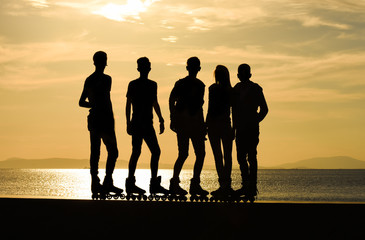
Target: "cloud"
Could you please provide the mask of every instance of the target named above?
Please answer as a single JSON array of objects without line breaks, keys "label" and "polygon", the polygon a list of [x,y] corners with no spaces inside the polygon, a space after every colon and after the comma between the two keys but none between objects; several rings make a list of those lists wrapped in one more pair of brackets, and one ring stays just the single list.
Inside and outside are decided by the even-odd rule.
[{"label": "cloud", "polygon": [[335,28],[342,30],[346,30],[351,28],[351,26],[347,24],[338,23],[331,21],[326,21],[317,16],[312,16],[309,14],[297,14],[295,15],[289,16],[285,16],[282,18],[286,19],[299,21],[305,27],[318,27],[325,26]]},{"label": "cloud", "polygon": [[49,6],[49,4],[47,0],[28,0],[33,7],[40,8],[48,8]]},{"label": "cloud", "polygon": [[122,22],[125,21],[135,22],[136,20],[140,20],[140,14],[143,12],[147,11],[147,9],[155,2],[159,0],[148,0],[144,1],[138,0],[127,0],[127,4],[122,4],[108,3],[104,5],[99,9],[92,12],[93,14],[100,15],[108,19]]},{"label": "cloud", "polygon": [[204,31],[209,30],[213,28],[231,25],[238,25],[256,21],[257,20],[266,17],[266,13],[262,8],[254,6],[247,6],[243,8],[231,7],[214,6],[210,7],[202,7],[190,10],[184,13],[190,15],[191,15],[193,21],[188,28],[190,30],[199,30]]},{"label": "cloud", "polygon": [[177,42],[178,38],[179,37],[173,36],[167,36],[169,37],[161,38],[164,42],[165,41],[173,43]]}]

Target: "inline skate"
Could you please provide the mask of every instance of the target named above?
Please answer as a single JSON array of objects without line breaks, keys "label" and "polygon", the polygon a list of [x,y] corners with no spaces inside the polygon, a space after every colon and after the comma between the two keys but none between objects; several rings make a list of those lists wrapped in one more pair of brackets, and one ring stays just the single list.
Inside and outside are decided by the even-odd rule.
[{"label": "inline skate", "polygon": [[169,186],[170,193],[169,198],[168,196],[169,201],[184,201],[184,203],[187,199],[186,194],[187,196],[187,191],[180,187],[179,182],[180,184],[180,182],[179,178],[172,178],[170,181],[170,188]]},{"label": "inline skate", "polygon": [[161,186],[161,176],[160,176],[156,178],[151,178],[150,185],[150,194],[148,197],[148,198],[150,201],[154,200],[158,201],[161,199],[162,201],[166,201],[167,198],[168,200],[169,194],[169,190],[168,190]]},{"label": "inline skate", "polygon": [[124,199],[125,197],[124,193],[123,195],[123,190],[119,188],[114,186],[113,181],[111,177],[105,177],[103,184],[103,193],[107,199],[119,199],[117,198]]},{"label": "inline skate", "polygon": [[236,202],[240,202],[242,201],[245,203],[249,201],[250,203],[254,203],[254,202],[256,199],[258,192],[257,188],[257,184],[254,182],[243,182],[241,188],[235,191],[235,196],[234,198]]},{"label": "inline skate", "polygon": [[91,185],[92,199],[95,200],[105,200],[105,195],[103,190],[103,186],[100,184],[100,180],[98,176],[92,176]]},{"label": "inline skate", "polygon": [[130,177],[126,179],[126,191],[127,195],[126,196],[126,200],[147,200],[147,196],[145,194],[146,191],[142,189],[135,185],[135,177]]},{"label": "inline skate", "polygon": [[212,192],[211,191],[211,196],[210,201],[213,202],[234,202],[235,191],[230,187],[220,187],[220,188]]},{"label": "inline skate", "polygon": [[192,178],[191,181],[190,188],[189,192],[191,196],[190,197],[190,201],[207,201],[209,200],[208,197],[209,192],[203,189],[202,188],[200,185],[200,179],[198,179]]}]

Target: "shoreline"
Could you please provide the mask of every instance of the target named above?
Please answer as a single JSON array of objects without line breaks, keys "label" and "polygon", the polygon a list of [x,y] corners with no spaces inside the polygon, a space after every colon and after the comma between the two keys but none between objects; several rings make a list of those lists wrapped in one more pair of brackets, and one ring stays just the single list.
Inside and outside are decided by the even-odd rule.
[{"label": "shoreline", "polygon": [[[330,204],[349,205],[353,204],[358,205],[365,205],[365,201],[314,201],[316,200],[311,201],[307,201],[285,200],[262,200],[258,199],[260,200],[255,200],[255,203],[265,204],[322,204]],[[0,200],[5,199],[21,199],[44,200],[64,200],[87,201],[94,201],[90,198],[80,198],[68,197],[46,196],[42,196],[20,195],[0,195]],[[124,199],[118,199],[116,200],[113,199],[109,200],[102,200],[105,201],[114,201],[121,202],[119,201],[129,202],[133,202],[133,200],[126,201],[128,200]],[[228,204],[245,204],[242,202],[238,203],[227,203]],[[146,201],[141,200],[140,202],[151,202],[150,200],[144,200]],[[157,201],[153,200],[152,202],[164,202],[164,201],[161,200]],[[187,194],[188,198],[190,197],[189,193],[188,195]],[[208,203],[215,203],[213,202],[205,202]],[[102,201],[100,200],[93,200],[96,201]],[[165,203],[170,201],[166,200]],[[189,200],[185,202],[190,202]],[[221,204],[225,204],[225,203],[221,203]]]},{"label": "shoreline", "polygon": [[363,228],[363,217],[365,213],[365,203],[339,203],[275,202],[235,203],[198,202],[126,201],[107,200],[103,201],[61,199],[21,198],[0,198],[0,209],[4,224],[4,237],[7,233],[25,237],[54,236],[62,238],[70,237],[97,238],[129,236],[148,237],[153,239],[157,236],[170,239],[241,239],[247,236],[256,237],[290,236],[294,237],[323,238],[363,239],[365,235]]}]

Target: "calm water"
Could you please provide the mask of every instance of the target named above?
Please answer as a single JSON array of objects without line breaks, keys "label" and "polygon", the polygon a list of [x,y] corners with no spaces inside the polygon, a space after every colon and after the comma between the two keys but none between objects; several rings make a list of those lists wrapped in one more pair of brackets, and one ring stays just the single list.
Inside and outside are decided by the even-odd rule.
[{"label": "calm water", "polygon": [[[258,188],[260,192],[258,200],[273,201],[323,201],[336,202],[340,201],[351,202],[365,202],[365,170],[259,170]],[[25,197],[71,198],[78,199],[90,199],[90,179],[89,170],[85,169],[0,169],[0,196]],[[218,188],[217,175],[214,170],[204,170],[201,177],[202,186],[210,192]],[[150,170],[138,169],[136,173],[137,185],[149,191]],[[114,175],[114,181],[115,185],[124,189],[125,181],[128,171],[123,169],[116,169]],[[189,189],[190,180],[192,176],[192,170],[183,170],[181,174],[181,184],[184,189]],[[172,176],[172,170],[159,170],[159,173],[162,177],[162,185],[168,189],[169,184],[169,180]],[[232,184],[234,189],[239,188],[241,179],[239,170],[233,170],[232,177]],[[100,170],[100,178],[102,179],[104,175],[103,170]]]}]

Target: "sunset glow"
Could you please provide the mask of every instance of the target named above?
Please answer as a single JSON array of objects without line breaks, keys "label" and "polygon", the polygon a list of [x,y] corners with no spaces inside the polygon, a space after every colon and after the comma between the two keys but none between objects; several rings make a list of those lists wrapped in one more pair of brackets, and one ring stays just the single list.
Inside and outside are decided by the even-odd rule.
[{"label": "sunset glow", "polygon": [[118,21],[130,21],[132,22],[136,20],[140,20],[141,19],[139,15],[141,13],[147,11],[148,7],[154,2],[156,2],[156,0],[148,0],[144,1],[136,0],[128,0],[126,4],[122,4],[108,3],[102,7],[98,10],[91,12],[94,14],[100,15],[108,19]]},{"label": "sunset glow", "polygon": [[[202,69],[198,76],[206,85],[204,111],[206,115],[208,100],[208,87],[214,82],[213,71],[219,63],[229,68],[232,85],[237,83],[237,66],[244,62],[251,65],[253,74],[252,81],[259,83],[263,88],[270,111],[266,119],[262,122],[259,149],[259,165],[268,166],[310,158],[343,155],[365,160],[365,151],[363,147],[365,140],[365,46],[365,2],[356,0],[335,0],[315,1],[283,0],[273,1],[255,0],[179,1],[171,0],[77,1],[38,0],[3,0],[0,10],[0,160],[12,157],[35,158],[62,157],[85,159],[89,157],[89,137],[86,124],[87,110],[77,106],[85,78],[93,72],[92,55],[100,49],[108,53],[108,65],[105,72],[113,78],[112,97],[120,159],[128,160],[131,152],[131,137],[126,133],[125,112],[126,91],[129,81],[137,78],[136,59],[146,55],[152,63],[150,78],[158,83],[158,98],[166,124],[166,133],[158,136],[162,151],[161,163],[175,162],[177,155],[176,135],[169,129],[168,98],[176,80],[186,76],[186,59],[192,56],[200,57]],[[205,164],[214,165],[210,145],[206,142],[207,155]],[[143,151],[140,162],[149,162],[149,151]]]}]

